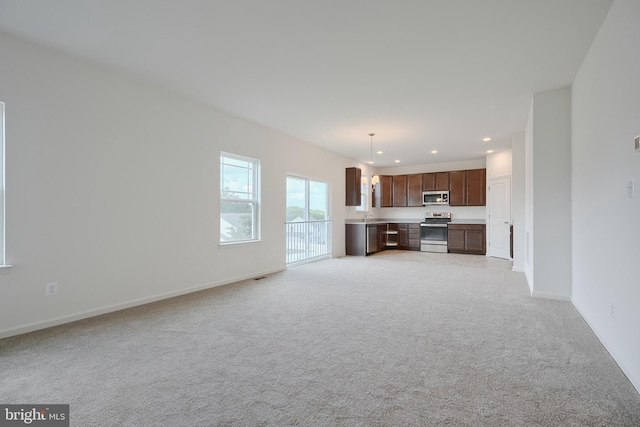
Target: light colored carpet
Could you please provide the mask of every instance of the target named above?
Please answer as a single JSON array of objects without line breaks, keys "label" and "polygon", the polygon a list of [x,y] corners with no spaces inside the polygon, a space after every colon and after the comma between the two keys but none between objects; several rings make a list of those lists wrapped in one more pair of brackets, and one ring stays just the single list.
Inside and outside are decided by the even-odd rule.
[{"label": "light colored carpet", "polygon": [[307,264],[258,280],[250,280],[0,341],[0,401],[4,403],[69,403],[73,426],[488,426],[501,425],[530,426],[640,426],[640,397],[570,303],[530,298],[523,274],[510,271],[510,262],[485,257],[398,251],[388,251],[369,257],[348,257]]}]

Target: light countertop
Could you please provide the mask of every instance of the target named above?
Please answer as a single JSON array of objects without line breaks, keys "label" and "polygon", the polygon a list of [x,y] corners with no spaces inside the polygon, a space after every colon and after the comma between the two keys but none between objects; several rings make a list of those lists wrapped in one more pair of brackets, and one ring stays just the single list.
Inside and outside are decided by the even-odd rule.
[{"label": "light countertop", "polygon": [[[345,224],[377,224],[400,223],[419,223],[424,221],[424,218],[367,218],[365,222],[365,220],[355,218],[357,219],[346,219]],[[452,219],[450,223],[453,224],[486,224],[486,219]]]},{"label": "light countertop", "polygon": [[346,219],[344,224],[377,224],[400,223],[419,223],[425,220],[422,218],[367,218],[366,221],[362,219]]},{"label": "light countertop", "polygon": [[449,223],[452,224],[486,224],[486,220],[484,219],[451,219],[453,220]]}]

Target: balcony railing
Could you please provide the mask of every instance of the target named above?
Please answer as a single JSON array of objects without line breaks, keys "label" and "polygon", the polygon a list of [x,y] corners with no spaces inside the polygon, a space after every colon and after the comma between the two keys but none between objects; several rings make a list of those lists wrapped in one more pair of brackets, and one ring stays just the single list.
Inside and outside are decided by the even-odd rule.
[{"label": "balcony railing", "polygon": [[312,258],[329,255],[331,252],[331,244],[330,240],[331,232],[331,220],[310,220],[308,221],[296,221],[286,222],[286,263],[289,264],[308,260]]}]

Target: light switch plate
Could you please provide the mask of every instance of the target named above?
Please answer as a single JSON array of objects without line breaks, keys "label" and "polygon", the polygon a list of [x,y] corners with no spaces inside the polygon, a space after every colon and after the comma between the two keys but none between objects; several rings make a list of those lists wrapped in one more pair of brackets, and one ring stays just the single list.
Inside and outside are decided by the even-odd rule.
[{"label": "light switch plate", "polygon": [[634,196],[634,186],[635,188],[634,182],[635,180],[633,179],[628,181],[627,189],[628,191],[628,196],[629,198],[633,198]]}]

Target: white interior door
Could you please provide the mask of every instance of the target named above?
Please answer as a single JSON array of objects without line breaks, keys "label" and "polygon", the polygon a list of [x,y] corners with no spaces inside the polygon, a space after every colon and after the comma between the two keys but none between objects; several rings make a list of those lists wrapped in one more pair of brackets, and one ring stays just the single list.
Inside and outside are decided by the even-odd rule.
[{"label": "white interior door", "polygon": [[510,186],[511,176],[489,179],[489,256],[506,259],[510,259],[510,237],[511,215],[511,190]]}]

